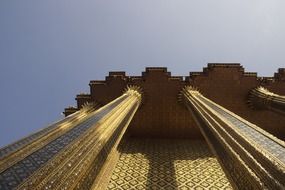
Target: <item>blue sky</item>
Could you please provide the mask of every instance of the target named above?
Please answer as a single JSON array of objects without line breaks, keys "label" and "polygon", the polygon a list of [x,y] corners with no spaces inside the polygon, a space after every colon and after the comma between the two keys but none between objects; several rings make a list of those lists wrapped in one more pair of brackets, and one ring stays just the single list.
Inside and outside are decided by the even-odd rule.
[{"label": "blue sky", "polygon": [[0,132],[0,147],[16,140],[62,117],[60,114],[66,106],[75,104],[74,98],[77,93],[89,91],[89,79],[102,79],[110,70],[125,70],[130,75],[140,75],[146,66],[166,66],[175,75],[188,75],[188,71],[199,71],[209,62],[240,62],[249,71],[257,71],[260,76],[271,76],[281,67],[285,67],[285,0],[279,0],[168,0],[115,0],[111,1],[107,0],[80,1],[70,0],[0,0],[0,7],[0,117],[1,121]]}]

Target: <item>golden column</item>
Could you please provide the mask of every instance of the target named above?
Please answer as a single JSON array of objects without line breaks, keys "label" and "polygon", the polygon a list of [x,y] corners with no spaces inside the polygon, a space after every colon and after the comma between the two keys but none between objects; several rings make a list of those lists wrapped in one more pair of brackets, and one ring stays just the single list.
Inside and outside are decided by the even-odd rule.
[{"label": "golden column", "polygon": [[244,189],[245,187],[249,189],[285,189],[285,143],[258,127],[205,97],[193,87],[185,87],[182,92],[181,97],[187,107],[192,113],[200,129],[207,141],[210,147],[217,157],[229,178],[232,180],[233,186],[237,189]]},{"label": "golden column", "polygon": [[262,109],[268,109],[282,114],[285,115],[285,96],[282,96],[271,92],[267,89],[261,86],[251,90],[250,94],[249,99],[250,104],[255,108]]},{"label": "golden column", "polygon": [[[54,128],[58,129],[57,133],[48,132],[44,135],[30,142],[14,152],[7,155],[1,159],[0,171],[1,189],[91,189],[89,188],[98,189],[99,185],[106,181],[108,176],[106,172],[110,169],[108,164],[112,158],[112,154],[116,148],[141,102],[142,97],[140,88],[132,86],[127,88],[124,94],[119,97],[108,104],[95,111],[84,112],[84,118],[80,120],[78,119],[69,125],[59,125]],[[23,171],[23,175],[21,177],[21,171]],[[74,114],[75,116],[81,114]]]}]

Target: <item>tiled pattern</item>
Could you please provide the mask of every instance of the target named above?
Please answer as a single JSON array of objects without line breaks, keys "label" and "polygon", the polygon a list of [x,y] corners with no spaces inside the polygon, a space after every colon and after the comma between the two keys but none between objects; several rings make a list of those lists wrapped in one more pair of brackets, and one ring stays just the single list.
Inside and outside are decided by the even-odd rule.
[{"label": "tiled pattern", "polygon": [[209,101],[205,98],[201,96],[199,96],[200,99],[209,106],[213,109],[224,118],[228,121],[233,124],[233,126],[237,128],[244,135],[249,139],[253,141],[265,150],[277,158],[285,164],[285,147],[284,147],[279,144],[261,133],[235,117],[231,115],[225,111]]},{"label": "tiled pattern", "polygon": [[81,123],[74,128],[67,132],[63,135],[36,151],[7,169],[0,174],[0,189],[6,190],[15,188],[26,179],[34,172],[44,165],[48,161],[56,155],[60,151],[70,143],[77,138],[96,123],[126,98],[124,98],[116,102],[105,108],[105,109],[86,120]]},{"label": "tiled pattern", "polygon": [[5,156],[14,151],[17,150],[33,141],[39,137],[51,131],[56,128],[62,123],[68,120],[69,120],[69,118],[65,118],[61,120],[33,134],[18,141],[12,144],[7,146],[0,149],[0,159]]},{"label": "tiled pattern", "polygon": [[184,190],[191,189],[232,189],[232,188],[217,160],[211,153],[207,145],[204,141],[176,140],[150,139],[129,139],[126,143],[121,145],[121,156],[111,177],[108,187],[109,190],[136,189],[146,189],[150,190],[161,189],[171,190],[178,189]]}]

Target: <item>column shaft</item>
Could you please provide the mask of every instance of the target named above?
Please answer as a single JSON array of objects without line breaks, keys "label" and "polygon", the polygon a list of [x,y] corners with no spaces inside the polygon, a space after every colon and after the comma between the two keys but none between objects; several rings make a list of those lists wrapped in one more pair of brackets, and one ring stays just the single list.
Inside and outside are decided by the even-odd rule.
[{"label": "column shaft", "polygon": [[[124,94],[98,110],[86,113],[87,115],[85,119],[78,122],[70,129],[63,132],[59,135],[53,138],[49,137],[46,143],[45,143],[36,150],[29,152],[23,157],[18,158],[16,162],[0,173],[0,180],[3,180],[3,189],[9,189],[13,188],[22,189],[90,189],[94,181],[101,175],[100,171],[111,151],[116,148],[122,137],[128,125],[139,106],[141,101],[141,95],[138,88],[132,87],[127,89]],[[28,163],[32,163],[32,167],[28,167],[25,172],[26,177],[18,179],[20,176],[15,176],[18,180],[13,181],[4,177],[11,173],[15,174],[20,167]],[[35,158],[40,164],[33,165]],[[8,158],[14,159],[13,154]],[[34,144],[37,144],[41,141],[35,141]]]},{"label": "column shaft", "polygon": [[282,114],[285,115],[285,96],[282,96],[271,92],[263,87],[259,87],[252,90],[251,90],[250,94],[249,99],[250,104],[255,108],[260,109],[268,109]]},{"label": "column shaft", "polygon": [[80,123],[88,119],[90,113],[97,109],[99,105],[90,105],[84,107],[84,108],[69,116],[52,124],[45,128],[40,130],[37,132],[24,138],[17,141],[0,149],[0,173],[2,172],[25,157],[40,149],[55,139],[59,137],[65,133],[71,130]]},{"label": "column shaft", "polygon": [[184,102],[188,108],[193,114],[198,125],[213,151],[217,156],[229,177],[231,178],[234,186],[238,189],[245,187],[250,187],[254,189],[262,189],[266,188],[273,189],[284,189],[285,179],[285,146],[284,142],[274,137],[257,126],[245,120],[221,106],[206,98],[196,90],[190,87],[186,87],[182,93]]}]

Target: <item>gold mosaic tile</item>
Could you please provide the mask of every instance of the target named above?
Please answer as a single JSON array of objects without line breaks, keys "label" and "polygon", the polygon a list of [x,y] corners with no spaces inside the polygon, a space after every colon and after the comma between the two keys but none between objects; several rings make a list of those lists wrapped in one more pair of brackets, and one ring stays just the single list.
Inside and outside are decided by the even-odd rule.
[{"label": "gold mosaic tile", "polygon": [[224,189],[228,190],[232,189],[230,184],[216,158],[212,154],[204,141],[177,140],[147,139],[130,139],[120,146],[121,156],[112,174],[107,190],[123,190],[136,189],[159,190],[163,189],[168,190],[172,190],[176,189],[185,190],[193,189],[198,190],[202,189],[219,190]]}]

